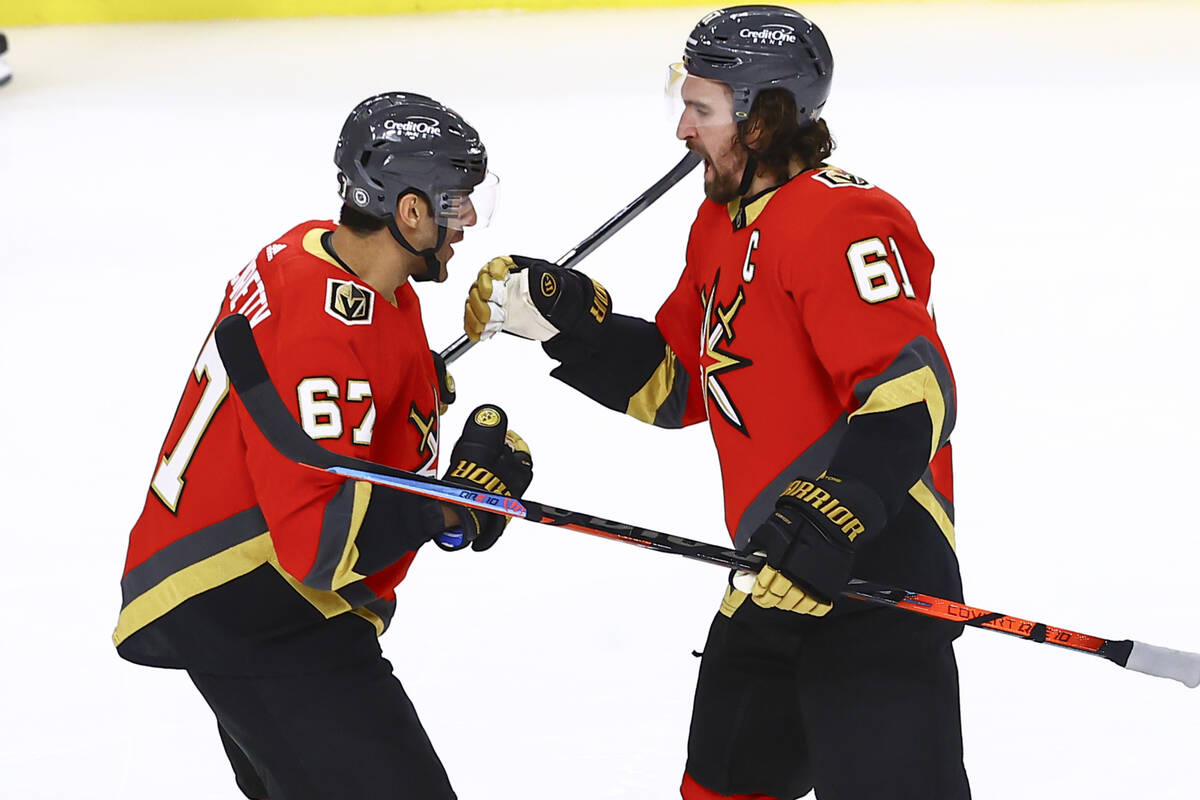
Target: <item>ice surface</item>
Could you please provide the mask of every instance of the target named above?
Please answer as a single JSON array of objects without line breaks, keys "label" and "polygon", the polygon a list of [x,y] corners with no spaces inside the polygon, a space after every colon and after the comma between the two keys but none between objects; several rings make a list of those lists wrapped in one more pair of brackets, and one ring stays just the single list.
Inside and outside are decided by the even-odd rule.
[{"label": "ice surface", "polygon": [[[263,245],[298,221],[336,213],[332,147],[346,111],[371,92],[402,88],[430,93],[461,111],[482,130],[504,193],[494,226],[461,244],[447,285],[420,287],[431,343],[440,348],[458,337],[464,291],[485,257],[512,251],[555,258],[667,170],[681,154],[660,109],[660,79],[702,8],[653,11],[458,14],[445,16],[8,29],[15,80],[0,92],[0,255],[7,303],[0,319],[0,362],[7,384],[2,488],[3,660],[0,675],[0,796],[30,800],[237,797],[208,711],[182,674],[121,663],[110,646],[125,546],[177,397],[227,280]],[[1196,204],[1200,10],[1185,3],[954,4],[804,6],[826,31],[839,62],[827,116],[840,144],[834,162],[890,190],[911,208],[938,260],[934,300],[961,391],[955,444],[960,555],[970,602],[1085,632],[1200,651],[1194,578],[1197,568],[1197,265]],[[384,642],[464,800],[673,798],[682,766],[696,658],[725,579],[721,570],[567,532],[516,523],[490,553],[424,553],[401,590],[397,620]],[[1200,694],[1079,655],[969,630],[958,645],[968,766],[977,798],[1193,798],[1200,773],[1194,754]],[[477,348],[455,366],[460,410],[445,421],[445,441],[458,435],[464,407],[499,401],[536,452],[535,499],[712,541],[725,541],[715,456],[706,430],[658,431],[598,409],[548,377],[540,349],[508,338]],[[700,190],[693,175],[585,262],[625,313],[650,315],[674,285]]]}]

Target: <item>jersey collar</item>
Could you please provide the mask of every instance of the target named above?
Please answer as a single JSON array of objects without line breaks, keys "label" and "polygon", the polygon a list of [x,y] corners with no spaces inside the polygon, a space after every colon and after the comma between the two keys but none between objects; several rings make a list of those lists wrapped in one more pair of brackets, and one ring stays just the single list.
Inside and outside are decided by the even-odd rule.
[{"label": "jersey collar", "polygon": [[322,236],[326,233],[330,232],[330,229],[318,227],[315,227],[306,232],[302,240],[302,247],[307,253],[320,259],[330,264],[339,269],[343,269],[342,265],[337,262],[324,248],[322,242]]},{"label": "jersey collar", "polygon": [[[302,247],[309,254],[320,259],[349,274],[373,291],[376,291],[371,287],[338,258],[326,249],[323,238],[327,234],[332,234],[332,229],[314,227],[305,233],[302,239]],[[384,298],[391,306],[398,307],[398,297],[388,298]]]},{"label": "jersey collar", "polygon": [[727,204],[727,211],[735,232],[753,224],[780,187],[774,187],[749,198],[745,197],[736,199]]},{"label": "jersey collar", "polygon": [[764,190],[753,196],[737,198],[727,204],[726,209],[735,232],[752,225],[764,210],[771,199],[779,190],[798,177],[813,170],[804,170],[786,181],[781,185]]}]

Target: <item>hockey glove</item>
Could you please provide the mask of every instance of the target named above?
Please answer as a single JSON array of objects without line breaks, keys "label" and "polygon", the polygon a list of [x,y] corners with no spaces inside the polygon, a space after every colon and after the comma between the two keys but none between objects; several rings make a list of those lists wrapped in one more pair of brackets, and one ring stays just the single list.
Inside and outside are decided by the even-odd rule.
[{"label": "hockey glove", "polygon": [[563,332],[589,341],[597,336],[611,309],[611,299],[604,287],[578,271],[562,268],[544,260],[518,256],[505,256],[492,259],[480,272],[469,293],[464,314],[464,329],[469,339],[476,341],[489,338],[500,330],[544,342]]},{"label": "hockey glove", "polygon": [[883,504],[871,489],[858,481],[823,475],[815,480],[799,478],[791,482],[777,500],[774,513],[750,536],[749,548],[766,556],[767,563],[757,574],[751,593],[754,602],[762,608],[776,608],[817,616],[826,615],[849,580],[859,538],[880,529],[886,520]]},{"label": "hockey glove", "polygon": [[449,406],[453,404],[456,398],[455,383],[453,378],[447,370],[447,366],[441,355],[436,351],[431,350],[438,383],[439,415],[444,415],[448,410]]},{"label": "hockey glove", "polygon": [[[507,496],[520,497],[532,481],[532,459],[528,446],[515,432],[507,430],[507,416],[498,406],[482,405],[472,413],[451,453],[450,465],[443,478],[447,482]],[[460,549],[469,543],[475,551],[487,550],[497,541],[507,524],[509,517],[456,505],[455,510],[461,523],[457,545],[446,545],[440,537],[439,545],[446,549]]]}]

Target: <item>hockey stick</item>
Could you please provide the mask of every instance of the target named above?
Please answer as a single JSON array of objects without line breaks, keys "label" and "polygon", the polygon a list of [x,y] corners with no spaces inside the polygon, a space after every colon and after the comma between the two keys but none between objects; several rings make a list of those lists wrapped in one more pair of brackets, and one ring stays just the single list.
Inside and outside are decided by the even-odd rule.
[{"label": "hockey stick", "polygon": [[[578,244],[553,263],[560,267],[570,267],[588,255],[652,204],[694,168],[703,158],[690,151],[672,169],[640,195],[624,207]],[[464,334],[440,354],[446,364],[453,362],[478,343],[472,341]]]},{"label": "hockey stick", "polygon": [[[231,382],[249,415],[268,441],[286,458],[311,468],[456,504],[620,541],[729,568],[757,572],[764,563],[763,557],[540,503],[481,492],[373,462],[332,453],[310,438],[285,406],[264,365],[246,317],[233,314],[216,326],[216,344]],[[1172,678],[1190,687],[1200,686],[1200,654],[1166,649],[1131,640],[1108,640],[974,607],[928,595],[853,579],[842,595],[881,606],[886,606],[1100,656],[1122,667],[1158,677]]]}]

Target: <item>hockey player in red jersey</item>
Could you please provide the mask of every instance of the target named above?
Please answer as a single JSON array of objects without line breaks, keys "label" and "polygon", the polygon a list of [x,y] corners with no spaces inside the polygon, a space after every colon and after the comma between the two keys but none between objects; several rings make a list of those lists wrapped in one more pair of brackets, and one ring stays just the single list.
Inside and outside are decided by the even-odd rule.
[{"label": "hockey player in red jersey", "polygon": [[683,104],[676,135],[704,159],[705,200],[692,227],[683,274],[653,322],[615,314],[609,292],[585,275],[521,256],[495,258],[481,271],[467,300],[465,329],[473,340],[504,330],[538,340],[559,364],[551,374],[610,408],[665,428],[709,421],[720,459],[728,530],[738,547],[765,554],[768,564],[756,575],[732,575],[705,647],[695,697],[682,795],[686,800],[798,798],[814,788],[820,800],[964,800],[970,793],[963,764],[956,664],[951,645],[962,627],[838,599],[851,576],[962,599],[954,542],[949,434],[956,417],[954,381],[929,305],[933,259],[908,211],[888,193],[826,161],[834,145],[821,114],[831,83],[833,58],[822,32],[797,12],[776,6],[741,6],[710,13],[694,28],[673,74]]},{"label": "hockey player in red jersey", "polygon": [[[446,531],[480,551],[494,544],[507,519],[308,469],[284,458],[267,443],[231,390],[210,331],[197,359],[159,456],[141,516],[132,530],[122,585],[123,602],[114,639],[120,656],[143,665],[185,669],[215,714],[238,784],[247,797],[296,800],[402,797],[454,799],[447,775],[377,641],[395,609],[395,590],[422,544]],[[308,434],[330,450],[434,476],[439,457],[439,406],[453,400],[449,379],[428,346],[412,281],[440,281],[465,227],[487,223],[496,182],[477,132],[454,111],[423,95],[396,92],[371,97],[354,109],[343,127],[335,155],[343,201],[340,222],[306,221],[269,244],[230,281],[216,321],[237,313],[248,318],[273,381]],[[463,461],[483,468],[456,473],[499,478],[510,494],[520,496],[533,477],[529,450],[497,407],[483,406],[473,412],[453,450],[447,480],[474,485],[449,473]]]}]

